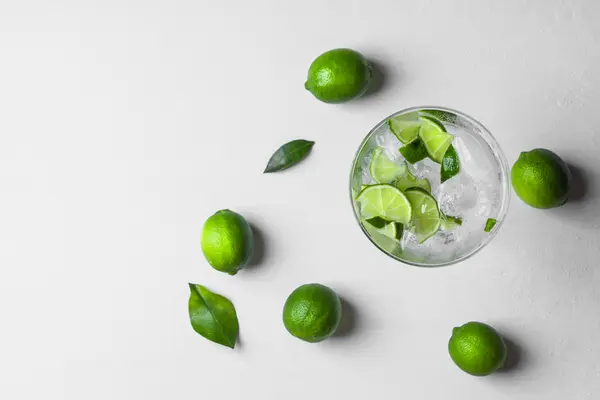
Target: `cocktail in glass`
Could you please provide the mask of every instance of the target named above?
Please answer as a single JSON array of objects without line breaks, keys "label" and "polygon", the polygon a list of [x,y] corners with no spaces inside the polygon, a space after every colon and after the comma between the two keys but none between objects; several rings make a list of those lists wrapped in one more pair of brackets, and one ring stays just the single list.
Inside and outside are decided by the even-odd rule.
[{"label": "cocktail in glass", "polygon": [[414,107],[394,114],[377,124],[362,142],[353,162],[350,181],[350,192],[354,213],[361,228],[372,243],[386,254],[400,261],[417,266],[440,266],[455,263],[468,258],[489,243],[498,231],[507,212],[510,197],[508,165],[497,142],[484,126],[469,116],[454,110],[438,107]]}]

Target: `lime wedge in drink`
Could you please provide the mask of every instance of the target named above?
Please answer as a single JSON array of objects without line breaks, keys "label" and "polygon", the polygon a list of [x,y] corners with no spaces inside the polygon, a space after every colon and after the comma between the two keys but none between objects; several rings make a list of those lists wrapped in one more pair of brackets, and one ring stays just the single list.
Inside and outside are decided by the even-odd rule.
[{"label": "lime wedge in drink", "polygon": [[453,136],[447,133],[446,130],[442,124],[433,118],[428,116],[420,116],[421,126],[419,133],[420,138],[421,138],[429,156],[432,160],[438,163],[442,163],[445,154],[453,139]]},{"label": "lime wedge in drink", "polygon": [[461,226],[463,222],[462,218],[445,215],[442,215],[442,220],[441,224],[440,229],[446,231],[450,231],[456,229],[460,226]]},{"label": "lime wedge in drink", "polygon": [[407,167],[405,174],[397,178],[392,184],[402,191],[415,187],[419,187],[425,190],[430,193],[431,191],[431,186],[430,181],[426,178],[416,178],[411,172]]},{"label": "lime wedge in drink", "polygon": [[460,161],[457,153],[454,146],[450,145],[444,155],[441,168],[441,183],[443,183],[447,180],[458,174],[460,170]]},{"label": "lime wedge in drink", "polygon": [[411,204],[413,213],[412,220],[412,229],[416,236],[419,243],[422,243],[436,233],[440,228],[442,220],[440,212],[436,201],[431,194],[420,188],[412,188],[405,191],[405,194]]},{"label": "lime wedge in drink", "polygon": [[417,139],[406,145],[400,148],[399,151],[409,163],[414,164],[428,157],[428,153],[421,139],[417,138]]},{"label": "lime wedge in drink", "polygon": [[364,221],[366,223],[371,227],[378,229],[378,230],[383,228],[390,222],[380,217],[373,217],[375,218],[371,218]]},{"label": "lime wedge in drink", "polygon": [[374,150],[370,166],[370,174],[372,179],[379,183],[390,183],[400,176],[404,175],[407,169],[406,163],[399,164],[388,158],[383,149],[380,147]]},{"label": "lime wedge in drink", "polygon": [[488,218],[485,226],[484,231],[489,233],[494,227],[497,223],[497,220],[492,218]]},{"label": "lime wedge in drink", "polygon": [[[365,228],[370,235],[374,236],[375,233],[384,235],[388,237],[396,240],[400,240],[403,232],[403,225],[399,223],[393,222],[387,222],[379,217],[376,217],[365,221],[363,224]],[[384,222],[383,226],[379,225],[382,220]]]},{"label": "lime wedge in drink", "polygon": [[411,221],[412,213],[411,204],[405,195],[397,188],[388,184],[369,185],[359,193],[356,200],[360,207],[360,212],[363,218],[368,219],[379,217],[391,222],[397,222],[403,224],[407,224]]},{"label": "lime wedge in drink", "polygon": [[417,138],[420,129],[421,123],[418,118],[418,114],[416,112],[401,115],[390,118],[387,122],[389,127],[391,131],[403,144],[407,144],[411,142]]}]

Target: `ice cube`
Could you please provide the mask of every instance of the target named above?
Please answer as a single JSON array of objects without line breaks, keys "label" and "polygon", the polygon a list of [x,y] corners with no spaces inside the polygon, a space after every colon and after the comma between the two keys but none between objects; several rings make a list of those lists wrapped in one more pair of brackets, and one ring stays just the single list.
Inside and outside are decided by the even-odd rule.
[{"label": "ice cube", "polygon": [[479,136],[465,135],[457,137],[453,140],[453,145],[457,152],[461,163],[461,171],[467,172],[470,176],[476,179],[484,179],[493,173],[497,173],[497,168],[495,163],[495,159],[489,145]]},{"label": "ice cube", "polygon": [[457,175],[440,185],[434,193],[434,195],[438,200],[439,208],[446,214],[454,216],[460,216],[463,212],[473,208],[477,205],[479,196],[476,185],[471,177],[466,173],[462,171]]}]

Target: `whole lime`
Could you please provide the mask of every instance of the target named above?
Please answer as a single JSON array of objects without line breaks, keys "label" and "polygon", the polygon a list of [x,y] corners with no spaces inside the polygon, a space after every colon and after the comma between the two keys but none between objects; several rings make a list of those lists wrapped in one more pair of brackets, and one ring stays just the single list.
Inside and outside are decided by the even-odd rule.
[{"label": "whole lime", "polygon": [[512,184],[515,191],[519,198],[532,207],[543,209],[551,208],[560,206],[566,203],[568,198],[571,182],[571,173],[566,163],[556,154],[549,150],[543,149],[535,149],[528,152],[522,152],[512,168],[511,175]]},{"label": "whole lime", "polygon": [[253,249],[253,236],[251,228],[247,221],[240,215],[232,211],[225,209],[217,212],[207,219],[203,226],[201,238],[201,245],[202,251],[206,259],[213,268],[219,271],[234,275],[248,263],[251,257]]},{"label": "whole lime", "polygon": [[453,361],[460,369],[469,374],[476,376],[487,376],[503,366],[507,355],[507,348],[501,336],[490,326],[480,322],[468,322],[460,327],[454,328],[448,346],[449,353]]},{"label": "whole lime", "polygon": [[371,67],[368,62],[359,52],[349,49],[333,49],[322,54],[313,61],[309,68],[307,80],[304,87],[311,92],[318,99],[327,103],[340,103],[348,101],[361,96],[367,89],[371,80],[372,74]]},{"label": "whole lime", "polygon": [[332,335],[338,327],[341,319],[342,309],[340,299],[334,291],[326,286],[314,283],[300,286],[290,294],[284,306],[283,315],[283,321],[286,328],[292,335],[302,340],[312,343],[323,341]]}]

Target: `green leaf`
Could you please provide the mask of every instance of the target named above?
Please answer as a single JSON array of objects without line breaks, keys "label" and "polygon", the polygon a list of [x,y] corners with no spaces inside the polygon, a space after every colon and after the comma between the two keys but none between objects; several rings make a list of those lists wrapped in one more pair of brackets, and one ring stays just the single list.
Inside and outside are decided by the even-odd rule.
[{"label": "green leaf", "polygon": [[300,139],[289,142],[280,147],[271,157],[264,172],[265,173],[277,172],[288,168],[303,160],[311,150],[315,142]]},{"label": "green leaf", "polygon": [[213,293],[203,286],[196,284],[188,283],[191,291],[188,305],[190,321],[193,328],[196,332],[207,339],[219,344],[229,347],[234,349],[239,329],[238,321],[235,309],[232,303],[226,298],[220,295]]},{"label": "green leaf", "polygon": [[424,159],[428,156],[427,150],[423,144],[421,139],[418,138],[408,144],[404,146],[399,149],[400,152],[409,163],[413,164]]},{"label": "green leaf", "polygon": [[451,144],[446,151],[443,158],[441,168],[441,183],[443,183],[454,176],[458,174],[460,170],[460,161],[457,153],[454,147]]},{"label": "green leaf", "polygon": [[488,218],[488,219],[486,222],[486,224],[484,230],[486,232],[491,232],[492,228],[493,229],[497,222],[497,220],[492,218]]}]

